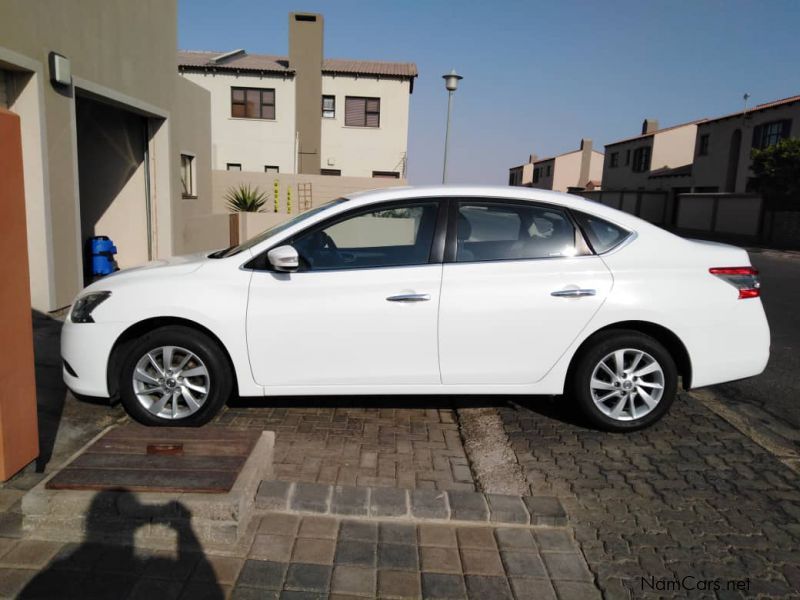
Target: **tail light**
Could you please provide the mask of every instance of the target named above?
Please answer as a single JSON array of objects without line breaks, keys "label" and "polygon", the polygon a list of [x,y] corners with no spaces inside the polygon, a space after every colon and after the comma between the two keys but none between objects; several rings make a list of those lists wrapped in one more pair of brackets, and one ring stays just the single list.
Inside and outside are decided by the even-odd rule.
[{"label": "tail light", "polygon": [[746,267],[721,267],[708,269],[710,273],[716,276],[738,289],[739,293],[739,299],[754,298],[760,296],[760,281],[758,276],[759,272],[756,268],[748,266]]}]

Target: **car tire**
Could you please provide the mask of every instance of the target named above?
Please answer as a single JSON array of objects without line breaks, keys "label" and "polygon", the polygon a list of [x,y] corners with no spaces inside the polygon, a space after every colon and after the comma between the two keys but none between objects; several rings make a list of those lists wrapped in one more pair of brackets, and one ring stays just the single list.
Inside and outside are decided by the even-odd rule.
[{"label": "car tire", "polygon": [[180,326],[165,326],[146,333],[125,348],[118,387],[121,401],[127,413],[138,422],[151,426],[196,427],[207,423],[219,412],[230,396],[233,388],[233,378],[230,365],[221,346],[209,336],[192,328]]},{"label": "car tire", "polygon": [[[569,383],[570,394],[582,412],[592,424],[604,430],[619,432],[635,431],[652,425],[667,413],[676,396],[678,375],[674,359],[661,343],[649,336],[636,331],[618,330],[598,334],[577,359]],[[622,366],[618,368],[618,361],[621,357]]]}]

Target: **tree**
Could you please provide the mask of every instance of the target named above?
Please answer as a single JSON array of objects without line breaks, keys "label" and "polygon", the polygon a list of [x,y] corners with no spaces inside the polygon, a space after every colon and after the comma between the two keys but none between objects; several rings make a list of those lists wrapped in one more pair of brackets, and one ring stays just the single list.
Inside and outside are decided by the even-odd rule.
[{"label": "tree", "polygon": [[751,156],[752,158],[753,183],[755,190],[759,191],[766,200],[786,200],[791,199],[800,202],[800,138],[784,138],[774,145],[761,149],[753,149]]}]

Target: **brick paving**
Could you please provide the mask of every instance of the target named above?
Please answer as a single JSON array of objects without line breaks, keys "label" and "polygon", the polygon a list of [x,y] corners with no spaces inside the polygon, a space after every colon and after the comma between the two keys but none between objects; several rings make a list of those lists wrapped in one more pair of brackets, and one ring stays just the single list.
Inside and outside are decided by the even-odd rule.
[{"label": "brick paving", "polygon": [[[561,497],[586,560],[606,598],[685,596],[730,598],[752,596],[800,598],[800,477],[688,395],[681,395],[666,418],[651,429],[631,434],[617,435],[595,431],[574,423],[569,408],[541,401],[500,408],[503,424],[534,493]],[[547,563],[549,573],[572,574],[576,564]],[[708,579],[707,590],[677,588],[674,580],[696,587]],[[663,587],[652,591],[642,579]]]},{"label": "brick paving", "polygon": [[475,484],[463,447],[454,411],[449,403],[432,409],[430,401],[424,402],[406,398],[397,401],[398,406],[392,406],[389,400],[368,397],[356,404],[351,397],[345,401],[315,397],[312,402],[290,398],[282,402],[267,399],[231,405],[214,421],[219,424],[272,430],[276,432],[274,459],[274,477],[281,480],[343,485],[448,490],[475,490]]},{"label": "brick paving", "polygon": [[569,528],[468,526],[448,524],[416,524],[405,521],[368,521],[271,513],[262,517],[248,550],[237,556],[206,555],[185,547],[178,554],[98,544],[65,544],[25,540],[11,541],[0,552],[0,596],[28,598],[215,598],[247,599],[349,597],[473,599],[581,598],[599,598],[590,573]]}]

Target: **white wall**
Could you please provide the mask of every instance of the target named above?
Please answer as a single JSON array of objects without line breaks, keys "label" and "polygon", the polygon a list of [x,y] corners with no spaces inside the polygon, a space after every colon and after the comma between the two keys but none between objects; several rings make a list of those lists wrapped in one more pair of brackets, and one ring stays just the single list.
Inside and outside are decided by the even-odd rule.
[{"label": "white wall", "polygon": [[[371,177],[373,171],[397,171],[402,175],[404,158],[407,151],[407,141],[410,97],[408,81],[364,77],[336,76],[325,75],[322,82],[324,95],[336,95],[336,119],[322,119],[322,143],[321,168],[340,169],[343,176]],[[380,127],[373,128],[345,126],[345,96],[380,97]]]},{"label": "white wall", "polygon": [[[265,165],[277,165],[282,173],[293,173],[295,157],[295,103],[293,78],[286,76],[238,75],[222,72],[212,74],[184,72],[183,76],[211,92],[211,117],[212,169],[226,169],[226,163],[238,163],[242,165],[242,170],[263,172]],[[231,116],[231,87],[275,88],[275,120],[268,120],[235,118]]]},{"label": "white wall", "polygon": [[673,168],[688,164],[693,162],[697,125],[692,124],[659,133],[654,136],[654,141],[651,160],[651,170],[656,170],[666,167]]}]

